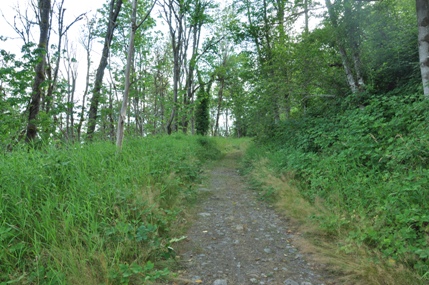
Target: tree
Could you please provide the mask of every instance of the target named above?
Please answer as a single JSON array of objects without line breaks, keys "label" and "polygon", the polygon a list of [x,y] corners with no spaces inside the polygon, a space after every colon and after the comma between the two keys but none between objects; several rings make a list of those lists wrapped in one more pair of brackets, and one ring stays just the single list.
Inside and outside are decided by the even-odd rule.
[{"label": "tree", "polygon": [[179,89],[179,83],[182,72],[181,71],[181,67],[183,60],[183,56],[184,52],[183,48],[184,42],[185,17],[186,5],[188,4],[183,1],[164,0],[162,6],[164,19],[165,19],[168,25],[173,53],[173,107],[166,127],[168,134],[172,134],[173,130],[177,130],[177,125],[175,126],[174,122],[176,118]]},{"label": "tree", "polygon": [[76,86],[77,76],[76,48],[70,44],[67,37],[66,38],[65,45],[67,49],[67,54],[66,61],[64,61],[64,66],[67,92],[66,109],[66,135],[65,139],[70,141],[74,141],[75,134],[74,133],[74,102]]},{"label": "tree", "polygon": [[86,68],[85,85],[85,89],[83,94],[82,99],[81,111],[79,115],[79,122],[77,126],[77,140],[81,142],[81,134],[82,126],[84,121],[85,109],[86,98],[88,94],[89,90],[90,80],[91,56],[92,49],[92,45],[94,38],[94,30],[95,18],[89,19],[86,16],[86,23],[85,25],[86,29],[79,39],[80,43],[84,48],[86,53]]},{"label": "tree", "polygon": [[424,96],[429,100],[429,0],[416,0],[416,6],[418,26],[418,36],[420,67],[421,74],[424,93]]},{"label": "tree", "polygon": [[194,82],[195,72],[198,62],[203,54],[207,51],[211,44],[210,42],[206,43],[206,47],[201,52],[200,49],[201,33],[203,25],[214,22],[208,13],[208,10],[215,7],[211,0],[198,0],[190,3],[188,17],[188,23],[189,27],[185,27],[187,30],[185,42],[185,55],[188,51],[190,42],[191,40],[190,56],[189,54],[190,59],[188,61],[188,56],[184,56],[184,67],[186,76],[185,85],[185,91],[183,96],[182,117],[182,122],[181,126],[184,133],[187,133],[188,129],[190,105],[194,95],[196,88],[194,88]]},{"label": "tree", "polygon": [[100,101],[103,77],[104,77],[104,72],[108,62],[110,47],[113,37],[115,29],[117,25],[117,19],[122,6],[122,0],[111,0],[109,7],[109,15],[107,21],[107,29],[104,42],[101,60],[97,69],[96,74],[94,85],[93,94],[90,103],[87,134],[89,139],[91,140],[95,131],[98,108]]},{"label": "tree", "polygon": [[205,135],[208,133],[210,125],[210,91],[212,83],[212,80],[209,81],[209,83],[205,84],[202,79],[200,72],[197,72],[198,79],[199,83],[199,88],[197,94],[197,98],[195,116],[195,123],[196,133],[199,135]]},{"label": "tree", "polygon": [[133,0],[132,9],[129,44],[128,48],[127,61],[125,79],[125,88],[120,115],[118,119],[117,138],[116,144],[118,149],[122,149],[122,145],[124,134],[124,130],[125,118],[127,113],[128,101],[129,94],[131,82],[131,70],[133,65],[134,59],[134,43],[135,35],[137,30],[144,22],[148,18],[150,13],[155,5],[156,1],[153,2],[152,6],[143,19],[140,24],[137,25],[137,8],[138,0]]},{"label": "tree", "polygon": [[170,78],[172,77],[172,59],[171,46],[166,42],[161,46],[159,45],[154,48],[154,63],[152,68],[153,96],[153,107],[152,111],[153,113],[152,120],[153,118],[152,129],[153,133],[165,132],[166,128],[167,121],[166,116],[167,111],[168,103],[173,100],[170,100],[168,95]]},{"label": "tree", "polygon": [[36,121],[40,108],[40,103],[43,91],[43,84],[45,81],[45,77],[46,55],[48,51],[48,37],[50,26],[51,2],[50,0],[40,0],[38,8],[39,8],[40,14],[39,24],[40,32],[38,47],[39,62],[37,64],[35,68],[35,72],[36,72],[32,89],[32,95],[31,100],[29,106],[29,114],[26,135],[26,141],[29,142],[34,141],[37,134],[37,128]]},{"label": "tree", "polygon": [[[333,5],[330,0],[325,0],[325,3],[328,10],[329,19],[335,36],[335,40],[339,53],[341,57],[342,63],[351,92],[356,93],[359,91],[363,91],[365,87],[361,66],[359,44],[360,34],[359,21],[354,17],[358,12],[353,13],[352,10],[359,11],[361,3],[354,4],[352,0],[345,0],[342,7],[340,1],[336,1]],[[338,18],[340,14],[344,15],[343,19]],[[344,26],[340,26],[342,22]]]}]

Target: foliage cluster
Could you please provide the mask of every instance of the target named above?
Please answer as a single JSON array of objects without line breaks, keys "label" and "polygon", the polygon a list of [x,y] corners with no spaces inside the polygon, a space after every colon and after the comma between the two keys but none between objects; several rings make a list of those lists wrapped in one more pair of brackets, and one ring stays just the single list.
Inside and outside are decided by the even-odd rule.
[{"label": "foliage cluster", "polygon": [[254,161],[264,157],[269,157],[269,167],[279,174],[292,173],[300,183],[301,194],[312,203],[323,202],[328,211],[312,216],[329,236],[347,236],[348,243],[342,245],[342,250],[349,251],[352,244],[362,245],[382,253],[386,259],[397,261],[415,269],[422,276],[428,276],[429,264],[427,244],[429,240],[429,210],[427,202],[429,195],[429,138],[428,134],[429,124],[428,102],[405,88],[400,91],[393,91],[383,96],[367,96],[364,106],[356,107],[355,97],[350,97],[340,103],[308,110],[307,115],[295,120],[289,120],[281,124],[275,132],[276,136],[249,150],[247,158],[247,168]]},{"label": "foliage cluster", "polygon": [[171,225],[178,222],[185,203],[192,202],[195,197],[194,185],[199,182],[202,164],[201,153],[209,152],[214,159],[217,146],[206,137],[203,141],[194,137],[176,136],[128,139],[122,152],[118,154],[114,145],[107,142],[98,142],[87,145],[46,146],[40,149],[25,149],[3,154],[0,164],[0,187],[1,191],[0,208],[0,284],[18,283],[23,284],[141,284],[168,275],[168,269],[160,269],[159,261],[174,257],[173,243],[179,240]]}]

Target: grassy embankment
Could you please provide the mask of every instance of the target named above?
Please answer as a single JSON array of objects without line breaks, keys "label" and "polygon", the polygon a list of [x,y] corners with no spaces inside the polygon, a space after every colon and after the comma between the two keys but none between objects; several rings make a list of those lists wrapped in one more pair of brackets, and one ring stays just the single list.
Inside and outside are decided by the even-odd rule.
[{"label": "grassy embankment", "polygon": [[331,268],[340,272],[345,284],[427,284],[429,279],[429,103],[414,95],[408,96],[393,93],[382,97],[368,99],[364,108],[359,108],[351,102],[331,106],[321,110],[308,113],[306,117],[285,123],[279,127],[276,136],[251,146],[243,162],[262,198],[275,201],[278,207],[301,224],[299,231],[313,240],[313,244],[301,245],[318,253],[319,261],[331,264]]},{"label": "grassy embankment", "polygon": [[131,139],[126,142],[120,155],[116,153],[115,146],[107,142],[99,142],[87,145],[72,145],[61,148],[47,147],[37,150],[24,150],[3,154],[0,163],[0,284],[143,284],[168,275],[165,261],[175,255],[171,248],[180,237],[180,226],[183,209],[195,200],[195,186],[200,182],[202,164],[209,160],[219,158],[220,152],[212,139],[175,135],[168,137]]}]

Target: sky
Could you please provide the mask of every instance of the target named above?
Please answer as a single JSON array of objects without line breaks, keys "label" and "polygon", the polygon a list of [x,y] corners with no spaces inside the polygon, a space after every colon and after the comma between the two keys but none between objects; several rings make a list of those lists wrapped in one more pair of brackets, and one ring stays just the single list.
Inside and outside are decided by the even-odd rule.
[{"label": "sky", "polygon": [[[29,7],[29,2],[32,0],[10,0],[0,6],[0,28],[0,35],[6,36],[10,37],[6,44],[10,44],[12,42],[13,45],[19,45],[23,43],[7,22],[13,23],[15,15],[16,17],[17,15],[16,9],[18,6],[20,11],[25,11],[27,6],[31,12],[31,7]],[[87,12],[91,14],[95,13],[97,9],[102,7],[103,3],[108,0],[65,0],[64,7],[66,10],[65,15],[66,19],[66,23],[74,20],[78,16],[83,13]],[[77,23],[71,30],[71,37],[78,35],[79,32],[78,28],[84,23]],[[37,41],[38,34],[35,35],[36,41]]]},{"label": "sky", "polygon": [[[0,35],[8,38],[7,41],[0,41],[0,48],[13,53],[19,54],[23,41],[8,23],[13,23],[14,19],[17,15],[16,11],[18,7],[20,11],[24,12],[28,7],[29,15],[35,15],[28,3],[32,0],[9,0],[7,3],[0,6]],[[85,83],[86,71],[86,55],[85,51],[78,41],[86,20],[81,20],[73,25],[69,30],[67,36],[70,42],[72,42],[76,49],[76,56],[78,68],[77,88],[75,96],[78,100],[83,93]],[[63,8],[65,8],[65,19],[64,24],[66,26],[73,22],[79,15],[86,13],[90,17],[95,14],[97,9],[101,8],[107,0],[65,0]],[[102,45],[94,42],[92,56],[92,70],[96,69],[101,56]],[[38,27],[33,27],[33,42],[38,43],[39,31]],[[51,37],[50,44],[57,44],[54,33]],[[56,18],[54,15],[53,26],[56,27]]]}]

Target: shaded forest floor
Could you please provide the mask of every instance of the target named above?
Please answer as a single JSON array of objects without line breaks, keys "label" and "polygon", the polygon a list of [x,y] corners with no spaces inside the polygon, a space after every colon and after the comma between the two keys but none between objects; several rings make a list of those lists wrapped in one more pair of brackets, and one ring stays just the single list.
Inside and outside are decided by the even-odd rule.
[{"label": "shaded forest floor", "polygon": [[177,250],[179,265],[178,276],[169,284],[211,284],[217,285],[278,284],[299,285],[340,284],[333,281],[332,276],[328,276],[323,264],[312,262],[310,254],[301,252],[295,247],[301,237],[285,217],[279,216],[271,205],[257,198],[257,193],[248,189],[249,185],[239,173],[238,162],[241,156],[240,152],[236,151],[227,155],[216,163],[208,173],[207,185],[199,189],[202,198],[200,204],[195,208],[194,220],[186,235],[187,239],[181,243]]}]

